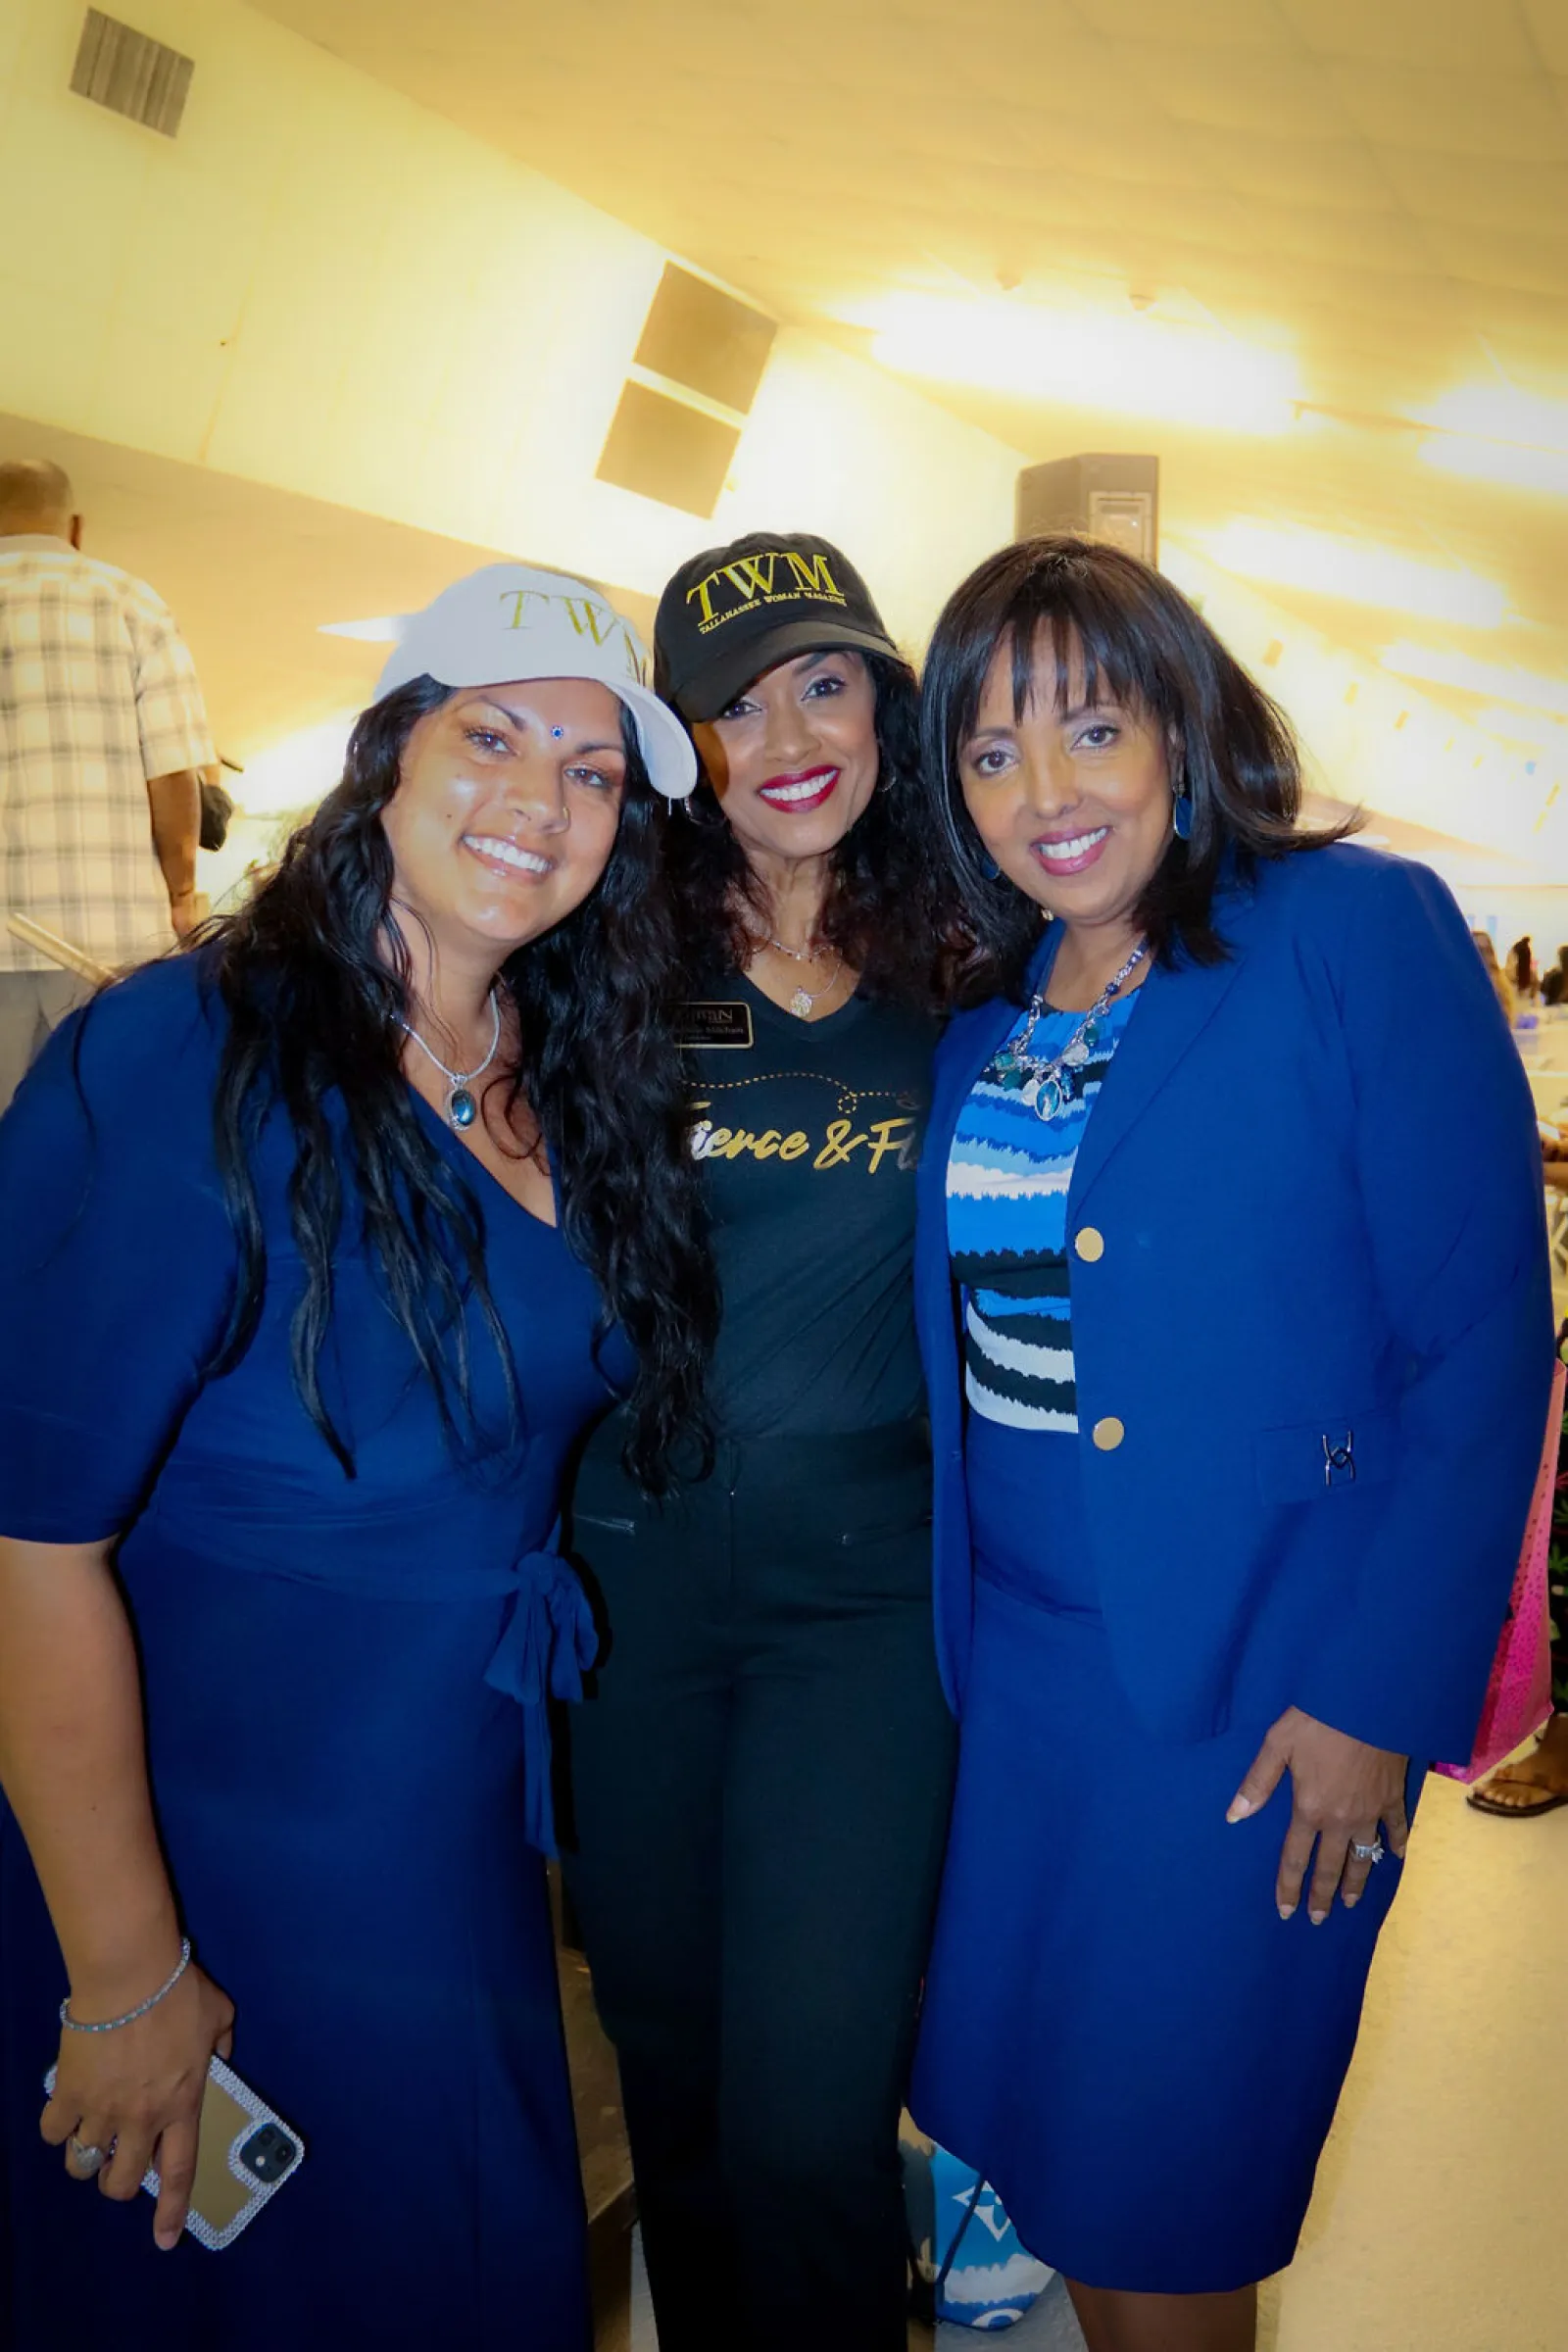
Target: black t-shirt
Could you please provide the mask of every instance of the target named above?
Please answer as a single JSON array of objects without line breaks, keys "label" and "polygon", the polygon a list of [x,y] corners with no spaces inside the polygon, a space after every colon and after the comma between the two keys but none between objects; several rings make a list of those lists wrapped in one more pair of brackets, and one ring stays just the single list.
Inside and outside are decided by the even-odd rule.
[{"label": "black t-shirt", "polygon": [[718,1428],[731,1437],[846,1433],[905,1420],[924,1410],[924,1393],[913,1325],[912,1271],[916,1165],[929,1102],[930,1066],[938,1032],[936,1020],[858,997],[818,1022],[802,1023],[741,977],[727,979],[683,1014],[695,1080],[693,1151],[706,1169],[715,1222],[714,1245],[723,1297],[723,1317],[710,1390]]}]

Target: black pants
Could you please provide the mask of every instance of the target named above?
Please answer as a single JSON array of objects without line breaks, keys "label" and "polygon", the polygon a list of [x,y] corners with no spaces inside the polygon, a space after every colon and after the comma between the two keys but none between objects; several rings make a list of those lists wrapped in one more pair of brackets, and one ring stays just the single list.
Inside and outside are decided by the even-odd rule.
[{"label": "black pants", "polygon": [[906,2249],[896,2138],[949,1815],[956,1739],[935,1673],[930,1593],[929,1470],[922,1433],[905,1427],[850,1437],[723,1445],[714,1476],[662,1512],[640,1500],[602,1442],[580,1473],[570,1524],[572,1548],[597,1590],[609,1635],[591,1696],[571,1717],[570,1809],[576,1849],[565,1864],[605,2025],[617,2047],[661,2351],[904,2352]]}]

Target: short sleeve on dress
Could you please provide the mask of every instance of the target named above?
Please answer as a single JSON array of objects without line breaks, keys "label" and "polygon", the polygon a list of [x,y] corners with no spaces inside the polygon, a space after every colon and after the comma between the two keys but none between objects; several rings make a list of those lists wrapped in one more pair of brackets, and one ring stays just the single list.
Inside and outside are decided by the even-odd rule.
[{"label": "short sleeve on dress", "polygon": [[212,1121],[220,1017],[201,991],[199,957],[146,967],[61,1025],[0,1122],[0,1534],[33,1543],[89,1544],[122,1531],[136,1516],[197,1391],[230,1309],[235,1250],[213,1155]]}]

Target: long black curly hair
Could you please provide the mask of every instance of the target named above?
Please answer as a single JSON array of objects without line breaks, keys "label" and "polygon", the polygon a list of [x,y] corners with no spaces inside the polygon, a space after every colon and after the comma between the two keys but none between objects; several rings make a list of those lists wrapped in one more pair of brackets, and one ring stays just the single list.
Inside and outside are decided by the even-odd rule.
[{"label": "long black curly hair", "polygon": [[1016,997],[1040,931],[1041,909],[990,863],[963,801],[958,764],[999,648],[1009,648],[1014,716],[1021,717],[1035,687],[1037,660],[1062,704],[1077,689],[1090,704],[1102,696],[1146,711],[1168,741],[1172,788],[1190,798],[1191,838],[1171,840],[1136,913],[1156,958],[1215,963],[1229,952],[1212,916],[1222,872],[1329,845],[1356,828],[1358,816],[1323,828],[1303,825],[1301,761],[1289,718],[1241,665],[1181,591],[1151,566],[1111,545],[1061,534],[1015,542],[986,560],[954,591],[935,626],[924,672],[923,829],[942,844],[980,948],[961,975],[960,1002],[973,1002],[999,992]]},{"label": "long black curly hair", "polygon": [[[874,686],[874,725],[881,760],[876,787],[863,813],[834,850],[819,935],[859,977],[863,993],[923,1007],[943,1008],[949,1000],[951,973],[970,948],[943,863],[932,852],[918,786],[920,687],[910,664],[889,654],[858,652]],[[716,974],[743,970],[756,946],[755,926],[745,916],[766,917],[764,894],[706,776],[695,792],[665,826],[664,868],[675,903],[688,987],[700,987]],[[656,642],[655,684],[669,699],[663,662]]]},{"label": "long black curly hair", "polygon": [[[240,1253],[235,1298],[215,1370],[236,1363],[258,1328],[269,1269],[255,1166],[263,1125],[280,1107],[294,1133],[289,1218],[306,1278],[290,1330],[294,1378],[307,1412],[350,1477],[354,1458],[324,1400],[319,1366],[333,1311],[333,1254],[348,1219],[357,1221],[392,1310],[435,1395],[450,1443],[477,1454],[495,1441],[478,1426],[471,1386],[467,1306],[473,1302],[500,1357],[515,1423],[516,1397],[511,1351],[484,1275],[485,1215],[472,1189],[429,1136],[403,1072],[404,1020],[412,1011],[409,956],[389,913],[395,863],[381,815],[399,786],[403,751],[416,722],[449,696],[428,676],[399,688],[363,713],[351,737],[342,780],[289,843],[278,867],[243,909],[208,928],[201,944],[229,1018],[216,1096],[216,1152]],[[509,957],[499,976],[515,1007],[519,1058],[508,1076],[513,1101],[524,1093],[555,1169],[566,1241],[597,1279],[606,1308],[600,1338],[617,1322],[634,1346],[638,1368],[628,1398],[627,1468],[651,1494],[667,1490],[671,1449],[708,1448],[702,1375],[718,1320],[716,1283],[706,1246],[701,1188],[686,1146],[687,1084],[667,1021],[678,959],[670,907],[660,874],[660,813],[629,715],[622,712],[628,774],[616,840],[600,886],[566,919]]]}]

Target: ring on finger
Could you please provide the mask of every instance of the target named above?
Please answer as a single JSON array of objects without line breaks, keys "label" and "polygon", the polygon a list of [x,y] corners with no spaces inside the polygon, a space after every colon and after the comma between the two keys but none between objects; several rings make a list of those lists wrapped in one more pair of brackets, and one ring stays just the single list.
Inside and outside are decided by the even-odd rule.
[{"label": "ring on finger", "polygon": [[1376,1835],[1370,1842],[1351,1841],[1350,1852],[1356,1861],[1375,1866],[1384,1858],[1386,1849],[1381,1837]]},{"label": "ring on finger", "polygon": [[109,2160],[110,2151],[96,2144],[82,2142],[73,2133],[67,2140],[68,2167],[77,2179],[88,2180],[94,2178]]}]

